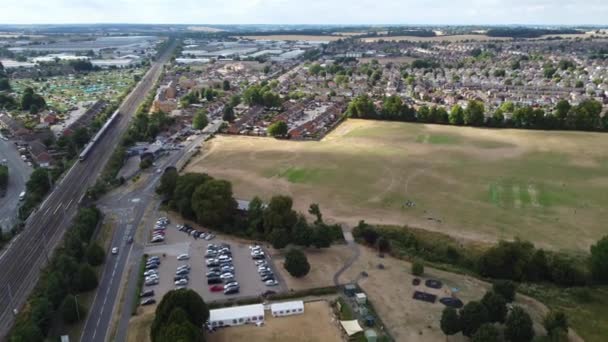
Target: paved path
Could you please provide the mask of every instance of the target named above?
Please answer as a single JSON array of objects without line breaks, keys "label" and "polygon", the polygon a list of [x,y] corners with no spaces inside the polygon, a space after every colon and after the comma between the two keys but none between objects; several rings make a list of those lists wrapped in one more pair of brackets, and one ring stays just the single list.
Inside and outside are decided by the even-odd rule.
[{"label": "paved path", "polygon": [[25,184],[29,178],[32,170],[21,158],[16,146],[12,142],[0,139],[0,161],[6,159],[6,163],[9,171],[9,181],[5,196],[0,198],[0,229],[6,232],[10,230],[17,221],[18,209],[20,202],[18,198],[20,193],[25,190]]},{"label": "paved path", "polygon": [[340,286],[339,278],[347,269],[351,267],[353,263],[357,260],[360,255],[359,245],[355,242],[351,232],[343,230],[344,237],[347,244],[353,252],[353,254],[337,272],[333,275],[333,281],[335,286]]}]

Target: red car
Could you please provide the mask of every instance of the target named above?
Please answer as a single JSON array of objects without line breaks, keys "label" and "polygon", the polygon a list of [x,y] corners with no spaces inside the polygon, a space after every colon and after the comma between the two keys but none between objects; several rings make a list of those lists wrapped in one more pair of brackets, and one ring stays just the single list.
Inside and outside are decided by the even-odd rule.
[{"label": "red car", "polygon": [[212,286],[208,289],[212,292],[218,292],[223,291],[224,287],[223,285],[216,285]]}]

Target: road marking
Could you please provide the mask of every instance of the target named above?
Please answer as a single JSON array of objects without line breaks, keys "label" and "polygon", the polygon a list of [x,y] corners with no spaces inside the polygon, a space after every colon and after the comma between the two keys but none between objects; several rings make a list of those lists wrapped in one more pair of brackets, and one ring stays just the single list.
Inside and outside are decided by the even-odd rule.
[{"label": "road marking", "polygon": [[53,213],[53,215],[55,215],[57,211],[61,208],[61,202],[56,208]]},{"label": "road marking", "polygon": [[70,199],[70,200],[66,206],[65,205],[66,210],[69,208],[73,200],[74,199]]}]

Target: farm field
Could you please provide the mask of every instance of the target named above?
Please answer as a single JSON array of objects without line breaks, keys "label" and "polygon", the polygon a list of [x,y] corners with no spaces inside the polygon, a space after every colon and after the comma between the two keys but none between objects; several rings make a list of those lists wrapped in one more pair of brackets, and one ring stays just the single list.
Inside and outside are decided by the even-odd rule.
[{"label": "farm field", "polygon": [[77,104],[84,101],[95,101],[100,99],[113,100],[119,96],[133,84],[135,75],[143,75],[144,69],[139,68],[137,69],[126,69],[106,70],[93,72],[81,75],[63,76],[35,79],[17,79],[11,80],[11,85],[17,93],[21,93],[25,88],[30,87],[36,92],[44,97],[48,106],[55,108],[59,113],[64,113]]},{"label": "farm field", "polygon": [[585,250],[605,233],[604,219],[608,200],[608,158],[605,152],[608,147],[607,136],[599,133],[502,130],[359,120],[348,120],[320,142],[299,142],[250,137],[218,136],[203,147],[202,154],[190,163],[185,171],[206,172],[216,177],[231,180],[236,198],[249,199],[257,195],[267,200],[274,194],[288,194],[294,198],[296,209],[305,213],[310,203],[319,203],[325,219],[354,226],[361,219],[374,223],[404,225],[444,232],[457,237],[483,241],[520,237],[530,240],[543,247],[576,251]]}]

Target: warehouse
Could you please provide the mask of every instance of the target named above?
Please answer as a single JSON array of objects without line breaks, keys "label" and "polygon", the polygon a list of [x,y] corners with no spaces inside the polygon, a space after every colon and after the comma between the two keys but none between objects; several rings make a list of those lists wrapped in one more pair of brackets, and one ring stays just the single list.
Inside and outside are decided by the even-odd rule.
[{"label": "warehouse", "polygon": [[289,315],[302,314],[304,313],[304,306],[303,301],[293,301],[289,302],[285,302],[281,303],[271,304],[270,309],[271,307],[271,312],[274,317],[289,316]]},{"label": "warehouse", "polygon": [[264,321],[264,306],[260,303],[251,305],[232,307],[210,310],[209,314],[209,325],[213,328],[217,327],[241,325],[248,323],[258,323]]}]

